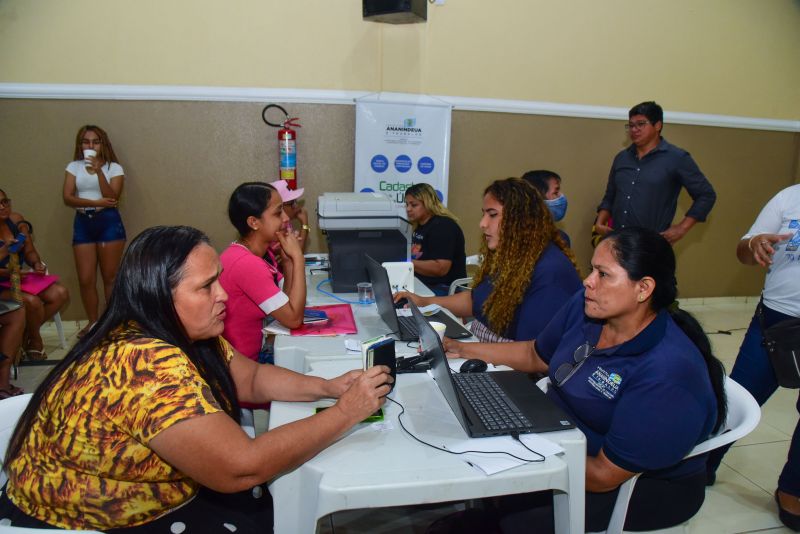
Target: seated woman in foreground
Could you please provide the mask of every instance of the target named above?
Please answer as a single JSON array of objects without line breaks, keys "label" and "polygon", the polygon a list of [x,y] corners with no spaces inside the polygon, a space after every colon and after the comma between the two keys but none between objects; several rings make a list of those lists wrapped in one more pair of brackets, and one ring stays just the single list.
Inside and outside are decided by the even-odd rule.
[{"label": "seated woman in foreground", "polygon": [[[289,328],[296,328],[302,325],[306,294],[304,257],[301,246],[294,232],[284,229],[289,220],[283,210],[283,200],[274,186],[261,182],[248,182],[238,186],[231,195],[228,206],[229,219],[238,232],[240,237],[223,251],[220,257],[223,269],[219,281],[229,296],[229,312],[225,318],[224,337],[245,356],[261,363],[273,363],[271,354],[267,349],[262,331],[262,322],[267,315],[273,317]],[[275,264],[263,259],[271,245],[278,241],[283,274]],[[283,278],[283,288],[279,285]]]},{"label": "seated woman in foreground", "polygon": [[474,281],[472,290],[441,297],[424,297],[406,292],[397,292],[395,300],[406,298],[421,306],[436,303],[448,309],[454,314],[462,317],[475,316],[471,328],[473,333],[482,343],[463,344],[464,358],[475,358],[477,354],[487,354],[502,349],[496,342],[529,340],[534,339],[558,310],[580,287],[580,279],[573,256],[554,225],[552,218],[541,197],[529,183],[517,178],[494,181],[484,192],[480,225],[483,235],[481,250],[484,260]]},{"label": "seated woman in foreground", "polygon": [[[260,365],[243,356],[221,337],[227,297],[218,280],[221,269],[218,257],[204,233],[189,227],[157,227],[146,230],[132,241],[123,258],[107,308],[96,325],[47,376],[34,395],[13,433],[4,464],[10,481],[0,500],[0,515],[16,526],[100,530],[114,532],[190,532],[251,533],[269,531],[272,524],[271,502],[265,486],[257,486],[308,460],[382,405],[389,388],[388,367],[374,367],[366,371],[351,371],[330,381],[302,375],[270,365]],[[240,412],[236,397],[260,404],[271,400],[308,401],[326,397],[339,399],[333,408],[250,439],[238,423]]]},{"label": "seated woman in foreground", "polygon": [[[492,362],[531,372],[546,372],[552,382],[547,394],[569,414],[587,438],[586,485],[586,531],[605,531],[620,484],[638,473],[644,473],[638,481],[628,509],[625,530],[655,530],[680,524],[697,513],[705,497],[705,455],[685,460],[685,455],[724,423],[726,415],[723,365],[712,355],[710,344],[698,322],[688,313],[670,307],[677,295],[674,252],[665,238],[650,230],[630,227],[609,234],[597,247],[592,258],[592,270],[580,290],[557,314],[533,342],[507,344],[506,356],[492,358]],[[537,524],[523,516],[534,513],[529,500],[507,498],[499,508],[504,532],[517,532],[511,525],[523,519],[525,525]]]}]

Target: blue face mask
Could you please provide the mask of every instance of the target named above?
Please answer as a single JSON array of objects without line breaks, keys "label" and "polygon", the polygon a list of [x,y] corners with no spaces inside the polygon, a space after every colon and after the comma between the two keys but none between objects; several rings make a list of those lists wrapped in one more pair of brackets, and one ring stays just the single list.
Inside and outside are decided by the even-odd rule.
[{"label": "blue face mask", "polygon": [[564,195],[561,195],[555,199],[549,200],[545,199],[545,202],[551,213],[553,217],[554,221],[559,221],[563,219],[566,213],[568,204],[567,199]]}]

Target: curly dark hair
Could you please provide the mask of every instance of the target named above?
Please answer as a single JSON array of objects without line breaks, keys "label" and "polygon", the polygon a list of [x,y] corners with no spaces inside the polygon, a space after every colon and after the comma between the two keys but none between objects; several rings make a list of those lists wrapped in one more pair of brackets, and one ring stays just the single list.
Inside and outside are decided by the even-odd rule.
[{"label": "curly dark hair", "polygon": [[501,335],[506,333],[530,283],[536,263],[547,245],[551,242],[555,243],[571,261],[580,275],[574,255],[555,226],[552,217],[541,196],[530,183],[519,178],[509,178],[502,180],[496,180],[485,189],[484,196],[490,195],[503,206],[499,243],[495,250],[489,250],[485,238],[481,246],[482,265],[473,282],[473,288],[487,278],[491,280],[494,289],[483,305],[483,312],[487,319],[491,330]]}]

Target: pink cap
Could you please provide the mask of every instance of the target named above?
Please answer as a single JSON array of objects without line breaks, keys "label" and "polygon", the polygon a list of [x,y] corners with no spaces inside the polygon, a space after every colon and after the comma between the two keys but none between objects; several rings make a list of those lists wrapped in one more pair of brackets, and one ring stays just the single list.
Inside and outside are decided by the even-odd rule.
[{"label": "pink cap", "polygon": [[301,188],[294,190],[290,190],[286,180],[279,180],[270,183],[278,192],[280,194],[281,198],[284,203],[293,201],[302,196],[305,188]]}]

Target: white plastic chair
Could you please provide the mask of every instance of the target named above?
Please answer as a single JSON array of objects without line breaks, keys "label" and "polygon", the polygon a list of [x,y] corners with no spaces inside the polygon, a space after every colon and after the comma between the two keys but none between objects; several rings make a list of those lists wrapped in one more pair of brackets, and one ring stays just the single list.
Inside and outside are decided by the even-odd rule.
[{"label": "white plastic chair", "polygon": [[[742,386],[730,378],[726,376],[724,387],[727,399],[727,405],[728,409],[726,422],[717,434],[696,445],[684,458],[690,458],[710,451],[733,442],[745,436],[755,429],[760,420],[761,412],[759,405],[749,392]],[[635,485],[640,475],[639,473],[621,485],[611,518],[605,534],[622,534],[629,502]],[[537,386],[546,392],[551,384],[548,376],[537,381]],[[683,531],[686,523],[678,526],[650,532],[672,533],[677,529]]]},{"label": "white plastic chair", "polygon": [[[451,283],[448,291],[448,295],[452,295],[458,291],[471,290],[470,286],[474,277],[468,276],[468,277],[456,279]],[[478,254],[467,256],[465,264],[468,266],[480,266],[482,262],[482,256]]]},{"label": "white plastic chair", "polygon": [[[4,459],[10,439],[18,420],[30,401],[32,394],[26,394],[8,398],[0,401],[0,461]],[[4,525],[0,525],[0,534],[38,534],[49,533],[102,534],[97,531],[85,531],[50,529],[41,529],[17,527]],[[3,470],[0,474],[0,486],[6,485],[7,477]]]},{"label": "white plastic chair", "polygon": [[[59,348],[64,349],[67,347],[66,337],[65,336],[61,318],[59,310],[53,315],[52,320],[56,327],[59,340]],[[46,269],[44,273],[49,274],[49,269]]]},{"label": "white plastic chair", "polygon": [[466,277],[464,278],[460,278],[455,280],[451,283],[448,291],[448,295],[452,295],[458,292],[463,291],[467,291],[471,290],[471,284],[474,277]]},{"label": "white plastic chair", "polygon": [[[685,458],[690,458],[710,451],[733,442],[745,436],[755,429],[760,420],[761,412],[759,405],[748,391],[732,379],[726,376],[724,385],[728,406],[728,412],[726,422],[718,434],[695,446]],[[620,489],[606,534],[621,534],[623,530],[629,502],[639,475],[638,474],[621,485]],[[686,523],[675,527],[654,531],[664,533],[677,531],[683,531]]]},{"label": "white plastic chair", "polygon": [[476,254],[475,255],[471,255],[466,257],[466,266],[473,265],[477,266],[481,265],[483,259],[481,254]]}]

